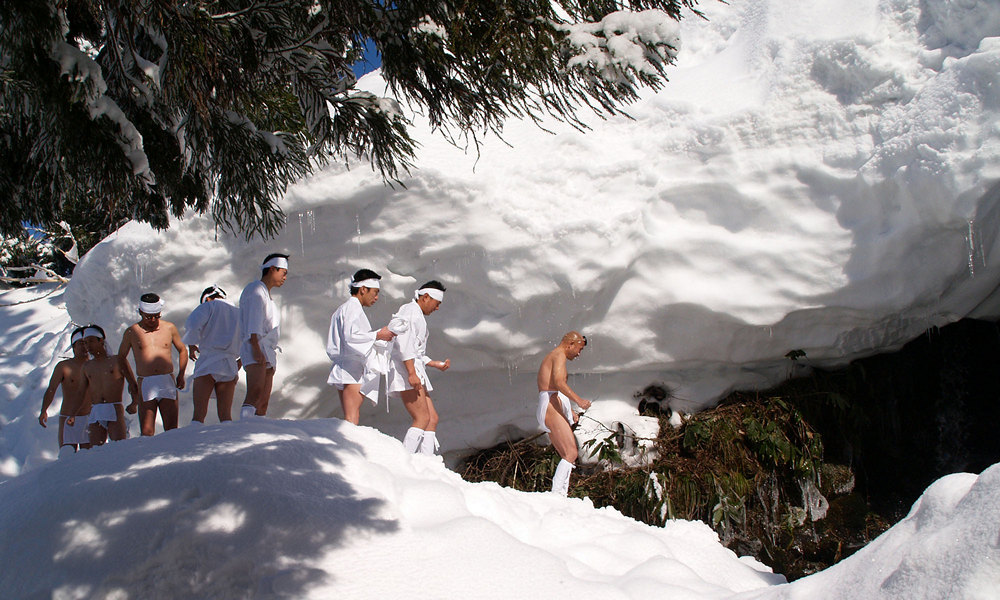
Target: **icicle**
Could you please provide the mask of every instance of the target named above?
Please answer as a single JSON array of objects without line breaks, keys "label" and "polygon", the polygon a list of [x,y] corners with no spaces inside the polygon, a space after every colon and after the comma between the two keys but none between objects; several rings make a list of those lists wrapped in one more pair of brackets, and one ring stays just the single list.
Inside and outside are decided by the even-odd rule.
[{"label": "icicle", "polygon": [[298,213],[298,217],[300,232],[300,240],[301,256],[305,257],[304,242],[304,234],[303,221],[303,217],[302,213]]},{"label": "icicle", "polygon": [[356,213],[356,229],[358,254],[360,257],[361,251],[361,236],[360,217]]},{"label": "icicle", "polygon": [[974,232],[974,219],[969,219],[968,224],[967,244],[968,246],[968,266],[971,279],[975,277],[975,244],[976,242]]}]

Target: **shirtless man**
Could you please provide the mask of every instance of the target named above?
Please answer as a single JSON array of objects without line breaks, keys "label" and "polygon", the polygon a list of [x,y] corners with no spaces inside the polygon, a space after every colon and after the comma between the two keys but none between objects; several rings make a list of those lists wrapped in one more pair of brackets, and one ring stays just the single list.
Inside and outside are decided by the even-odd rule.
[{"label": "shirtless man", "polygon": [[563,336],[561,343],[544,358],[538,372],[537,380],[539,395],[538,409],[536,414],[539,425],[548,434],[553,445],[561,457],[553,478],[552,491],[567,496],[570,476],[578,455],[576,439],[571,427],[578,419],[570,404],[570,399],[584,410],[591,406],[591,402],[582,398],[571,389],[567,382],[566,361],[577,358],[587,343],[587,339],[574,330]]},{"label": "shirtless man", "polygon": [[185,333],[182,340],[188,347],[190,358],[196,361],[193,376],[193,387],[192,392],[194,408],[192,423],[204,423],[207,414],[211,393],[215,392],[217,403],[217,414],[220,422],[232,421],[231,411],[235,389],[238,381],[239,363],[239,309],[225,301],[226,292],[214,285],[203,291],[200,304],[189,316],[185,324]]},{"label": "shirtless man", "polygon": [[414,300],[400,307],[390,322],[390,327],[401,321],[406,323],[406,327],[401,329],[392,346],[388,377],[389,381],[388,393],[401,396],[404,406],[412,418],[412,424],[405,434],[403,442],[404,448],[413,453],[433,455],[439,446],[435,431],[440,419],[429,393],[433,388],[426,372],[426,367],[432,367],[445,372],[450,366],[450,359],[435,361],[426,355],[428,332],[425,318],[440,307],[444,297],[445,288],[440,282],[433,280],[422,285],[414,294]]},{"label": "shirtless man", "polygon": [[[113,441],[126,440],[127,432],[122,397],[125,380],[135,380],[127,361],[120,361],[118,356],[109,356],[105,343],[105,335],[103,329],[95,325],[88,325],[84,331],[84,341],[92,359],[83,366],[84,385],[83,390],[86,400],[66,421],[68,425],[73,426],[79,414],[81,418],[89,411],[89,423],[90,443],[94,446],[103,445],[109,438]],[[136,398],[133,393],[133,403]]]},{"label": "shirtless man", "polygon": [[374,358],[377,341],[390,342],[395,335],[386,327],[374,331],[363,309],[374,305],[379,299],[381,276],[368,269],[361,269],[354,274],[350,287],[351,297],[333,312],[328,334],[327,353],[333,364],[327,383],[336,387],[345,416],[345,420],[357,425],[360,419],[360,410],[364,396],[377,403],[379,374],[370,364]]},{"label": "shirtless man", "polygon": [[[175,325],[160,318],[164,304],[158,295],[149,293],[141,296],[138,310],[140,321],[130,326],[123,335],[118,354],[122,372],[126,374],[133,401],[126,409],[130,414],[135,414],[138,407],[141,435],[154,436],[157,411],[160,415],[164,431],[178,427],[178,390],[184,388],[188,354]],[[138,378],[132,377],[131,370],[126,370],[128,353],[132,352]],[[178,350],[178,375],[174,378],[171,345]]]},{"label": "shirtless man", "polygon": [[48,387],[44,393],[39,422],[42,427],[47,427],[47,411],[54,399],[57,388],[61,385],[63,397],[60,412],[58,434],[59,449],[61,454],[64,447],[74,450],[90,448],[88,429],[90,406],[80,415],[89,417],[71,426],[67,426],[66,421],[69,416],[77,413],[84,402],[83,390],[84,386],[83,367],[89,358],[84,340],[84,327],[79,327],[71,333],[71,341],[73,357],[59,362],[55,367],[49,381]]},{"label": "shirtless man", "polygon": [[267,256],[261,266],[261,278],[248,284],[242,292],[239,303],[241,344],[240,357],[247,376],[247,393],[241,411],[241,418],[266,415],[272,388],[280,330],[280,315],[270,293],[273,288],[280,287],[286,282],[288,270],[288,255],[276,253]]}]

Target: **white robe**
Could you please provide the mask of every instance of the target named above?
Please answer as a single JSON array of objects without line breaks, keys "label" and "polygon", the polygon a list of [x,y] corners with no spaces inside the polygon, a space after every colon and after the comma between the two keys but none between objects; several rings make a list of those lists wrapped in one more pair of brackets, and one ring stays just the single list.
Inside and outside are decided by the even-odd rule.
[{"label": "white robe", "polygon": [[361,384],[361,393],[376,404],[378,399],[378,377],[385,370],[378,367],[376,354],[377,332],[373,330],[360,302],[356,296],[352,296],[333,313],[328,334],[326,351],[333,364],[327,383],[342,389],[345,384]]},{"label": "white robe", "polygon": [[414,369],[427,391],[433,390],[426,371],[426,366],[431,360],[426,354],[427,342],[429,335],[424,314],[415,300],[402,306],[393,317],[393,321],[400,320],[406,323],[407,327],[394,339],[391,349],[388,378],[388,392],[395,394],[404,390],[413,389],[408,380],[408,372],[405,366],[404,361],[413,359],[414,363]]},{"label": "white robe", "polygon": [[259,345],[265,356],[266,361],[270,367],[276,366],[276,355],[280,333],[280,317],[277,306],[271,297],[267,287],[262,281],[258,280],[247,285],[241,294],[239,306],[240,324],[240,355],[244,366],[257,363],[254,358],[249,340],[252,333],[257,335]]},{"label": "white robe", "polygon": [[182,340],[184,344],[198,346],[199,352],[192,377],[196,378],[205,375],[212,375],[216,381],[230,381],[238,375],[237,361],[240,349],[239,328],[240,310],[234,306],[222,300],[218,299],[202,303],[194,309],[185,322],[185,332]]}]

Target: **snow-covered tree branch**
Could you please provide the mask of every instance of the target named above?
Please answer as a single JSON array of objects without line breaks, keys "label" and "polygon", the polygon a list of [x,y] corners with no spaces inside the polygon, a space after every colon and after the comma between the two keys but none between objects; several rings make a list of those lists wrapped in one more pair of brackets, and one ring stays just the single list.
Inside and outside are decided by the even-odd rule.
[{"label": "snow-covered tree branch", "polygon": [[[486,0],[391,3],[359,0],[100,1],[96,0],[7,0],[0,7],[0,160],[11,167],[0,174],[3,232],[15,233],[23,223],[48,224],[60,221],[67,205],[90,208],[112,225],[131,218],[165,228],[170,214],[180,215],[187,209],[212,213],[220,226],[249,236],[274,234],[284,220],[277,203],[288,185],[329,160],[366,159],[388,180],[396,179],[410,167],[416,149],[407,129],[406,110],[424,111],[433,126],[453,137],[500,131],[506,119],[555,117],[582,128],[580,109],[613,115],[637,96],[639,86],[659,87],[678,47],[676,22],[683,7],[693,7],[695,0]],[[383,74],[398,102],[357,91],[351,68],[369,39],[381,55]]]}]

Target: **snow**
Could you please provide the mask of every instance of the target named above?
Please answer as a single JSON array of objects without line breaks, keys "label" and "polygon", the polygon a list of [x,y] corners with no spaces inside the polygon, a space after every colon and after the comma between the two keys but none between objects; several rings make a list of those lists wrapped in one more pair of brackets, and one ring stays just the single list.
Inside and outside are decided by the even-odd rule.
[{"label": "snow", "polygon": [[[580,437],[607,435],[618,423],[644,437],[651,424],[636,412],[633,393],[655,382],[672,388],[674,411],[690,412],[709,405],[729,389],[774,384],[800,365],[828,365],[899,346],[928,328],[966,317],[1000,317],[997,294],[1000,217],[1000,4],[989,0],[751,0],[702,5],[709,20],[687,17],[679,27],[682,50],[663,90],[645,93],[624,118],[589,118],[587,132],[556,123],[508,122],[503,140],[483,139],[476,153],[449,145],[410,107],[399,105],[421,145],[414,171],[389,188],[365,164],[333,165],[291,189],[282,202],[289,224],[274,240],[247,242],[216,230],[209,218],[189,216],[162,232],[128,224],[85,255],[65,291],[48,286],[0,293],[0,528],[4,533],[0,589],[60,597],[234,595],[321,597],[346,591],[349,596],[402,595],[413,580],[424,582],[420,597],[542,595],[792,598],[987,598],[1000,582],[996,535],[1000,472],[954,475],[935,483],[904,520],[865,549],[825,572],[783,586],[762,567],[725,551],[704,524],[679,522],[650,528],[584,502],[468,484],[436,462],[403,454],[398,442],[410,423],[399,404],[363,405],[360,428],[329,418],[340,414],[324,349],[326,325],[358,267],[382,273],[382,298],[367,314],[380,327],[422,281],[440,278],[449,289],[441,309],[428,318],[430,355],[453,362],[434,382],[441,444],[450,466],[463,451],[534,433],[535,372],[542,357],[568,329],[580,329],[592,342],[571,368],[571,386],[594,403]],[[288,282],[273,293],[282,315],[282,345],[268,419],[182,429],[55,461],[55,431],[36,424],[41,396],[54,363],[68,354],[71,323],[97,322],[114,350],[142,292],[155,291],[167,300],[164,318],[182,325],[205,287],[215,282],[232,294],[257,277],[263,256],[279,250],[292,254]],[[376,72],[362,79],[363,94],[388,95]],[[85,60],[65,53],[67,73],[86,75]],[[191,395],[181,395],[181,424],[191,420]],[[784,356],[794,349],[806,354],[793,364]]]}]

